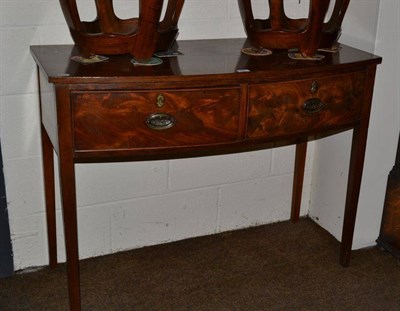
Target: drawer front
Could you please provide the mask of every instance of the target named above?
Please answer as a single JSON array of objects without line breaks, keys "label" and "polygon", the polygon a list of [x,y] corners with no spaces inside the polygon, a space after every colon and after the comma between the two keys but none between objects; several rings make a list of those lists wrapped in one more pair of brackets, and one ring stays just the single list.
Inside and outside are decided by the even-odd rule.
[{"label": "drawer front", "polygon": [[254,85],[250,86],[249,109],[249,115],[247,129],[247,137],[251,139],[265,138],[305,133],[311,133],[316,130],[327,129],[344,125],[350,124],[360,118],[363,100],[365,77],[364,72],[355,72],[355,73],[339,75],[329,77],[277,83]]},{"label": "drawer front", "polygon": [[72,94],[75,150],[87,151],[144,148],[170,147],[214,144],[237,141],[239,133],[240,88],[213,88],[211,89],[169,90],[105,92],[78,92]]}]

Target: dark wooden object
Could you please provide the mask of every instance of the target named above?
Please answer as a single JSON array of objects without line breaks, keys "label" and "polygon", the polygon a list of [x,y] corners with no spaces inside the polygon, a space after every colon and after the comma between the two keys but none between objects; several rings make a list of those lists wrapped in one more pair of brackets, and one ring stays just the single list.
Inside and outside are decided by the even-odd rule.
[{"label": "dark wooden object", "polygon": [[6,196],[5,182],[3,168],[3,160],[1,150],[1,142],[0,144],[0,169],[1,167],[0,176],[0,279],[8,277],[14,275],[13,252],[12,247],[10,230],[8,212],[8,202]]},{"label": "dark wooden object", "polygon": [[241,14],[248,37],[253,46],[258,48],[279,49],[285,49],[298,48],[303,55],[308,56],[312,56],[317,52],[318,48],[330,48],[336,43],[341,31],[341,25],[350,0],[336,0],[333,12],[328,22],[324,22],[325,16],[329,7],[330,1],[324,0],[311,0],[309,14],[308,18],[296,19],[292,19],[286,16],[284,8],[284,0],[269,0],[270,16],[266,19],[255,19],[253,15],[252,4],[251,0],[238,0]]},{"label": "dark wooden object", "polygon": [[395,164],[388,177],[387,187],[380,232],[377,242],[379,245],[391,253],[396,257],[400,259],[400,137],[399,140]]},{"label": "dark wooden object", "polygon": [[[295,61],[290,59],[285,51],[262,59],[241,54],[241,48],[248,45],[241,39],[188,41],[179,43],[183,56],[167,59],[162,65],[155,67],[137,67],[130,65],[130,56],[114,56],[107,62],[84,66],[69,59],[76,52],[72,46],[38,46],[30,48],[39,70],[43,157],[46,194],[50,265],[57,264],[54,192],[53,148],[58,155],[68,272],[68,281],[71,310],[80,310],[78,239],[74,163],[164,159],[238,152],[261,149],[290,144],[297,144],[292,211],[292,221],[296,222],[299,216],[307,141],[353,128],[354,129],[340,259],[342,266],[349,265],[363,164],[376,67],[381,58],[346,46],[337,54],[326,53],[324,60],[316,62]],[[209,50],[214,54],[211,63]],[[245,69],[249,72],[236,72]]]},{"label": "dark wooden object", "polygon": [[137,59],[146,59],[151,57],[155,51],[161,51],[168,50],[174,43],[178,33],[178,29],[177,24],[184,4],[184,0],[168,0],[166,12],[163,20],[159,22],[164,0],[139,0],[139,17],[122,20],[114,14],[113,0],[96,0],[97,18],[92,22],[81,21],[77,7],[76,0],[59,0],[71,34],[74,41],[81,54],[85,56],[92,54],[103,54],[108,55],[129,53]]}]

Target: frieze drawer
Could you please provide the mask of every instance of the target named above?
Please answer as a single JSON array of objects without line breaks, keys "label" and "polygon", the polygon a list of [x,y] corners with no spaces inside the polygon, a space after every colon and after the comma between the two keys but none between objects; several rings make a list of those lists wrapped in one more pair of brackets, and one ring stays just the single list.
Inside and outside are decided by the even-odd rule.
[{"label": "frieze drawer", "polygon": [[365,72],[359,72],[320,78],[268,84],[250,85],[248,125],[247,130],[247,137],[251,139],[257,139],[288,136],[301,133],[312,133],[318,130],[338,127],[353,123],[360,118],[365,84]]},{"label": "frieze drawer", "polygon": [[72,92],[74,144],[77,151],[129,149],[138,148],[149,148],[187,146],[224,143],[238,140],[239,132],[239,117],[241,97],[241,89],[237,87],[224,88],[169,90],[133,91],[91,92]]}]

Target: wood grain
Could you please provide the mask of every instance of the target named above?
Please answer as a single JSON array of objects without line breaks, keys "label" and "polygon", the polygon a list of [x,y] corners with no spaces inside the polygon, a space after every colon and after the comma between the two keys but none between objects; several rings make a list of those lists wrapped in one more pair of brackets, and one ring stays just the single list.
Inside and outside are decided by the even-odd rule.
[{"label": "wood grain", "polygon": [[[252,85],[250,88],[250,107],[249,112],[247,137],[252,139],[269,138],[303,133],[306,135],[314,132],[343,124],[350,123],[360,117],[363,102],[363,98],[365,75],[362,71],[354,73],[326,78],[311,79],[279,83]],[[319,98],[326,107],[321,111],[314,114],[309,114],[303,110],[303,106],[306,100],[312,98]],[[314,95],[311,91],[311,87],[314,81],[318,84],[318,89]]]},{"label": "wood grain", "polygon": [[[74,128],[75,150],[84,150],[124,149],[199,145],[237,141],[239,133],[240,88],[232,88],[214,89],[162,90],[147,92],[98,92],[76,93],[72,94],[74,109]],[[148,128],[144,121],[154,113],[168,113],[176,119],[176,125],[169,129],[163,131],[159,131]],[[165,106],[161,108],[156,107],[157,97],[161,93],[165,99]]]}]

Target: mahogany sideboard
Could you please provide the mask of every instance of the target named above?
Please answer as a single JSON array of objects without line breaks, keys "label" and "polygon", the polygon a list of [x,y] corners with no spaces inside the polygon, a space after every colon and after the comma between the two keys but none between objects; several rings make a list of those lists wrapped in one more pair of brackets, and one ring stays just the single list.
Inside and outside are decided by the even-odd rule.
[{"label": "mahogany sideboard", "polygon": [[382,58],[344,45],[338,53],[320,52],[326,57],[318,61],[292,60],[286,51],[276,51],[268,57],[249,56],[241,53],[241,49],[247,45],[246,39],[225,39],[220,40],[199,40],[179,42],[179,49],[184,55],[164,59],[163,65],[152,67],[138,67],[131,64],[129,55],[113,56],[106,62],[84,65],[70,59],[77,51],[71,45],[31,46],[31,52],[38,66],[46,208],[50,266],[57,266],[55,208],[55,188],[53,149],[57,153],[67,260],[68,287],[71,310],[80,310],[80,289],[76,197],[74,164],[92,162],[137,161],[223,154],[269,148],[282,145],[296,144],[295,168],[291,217],[293,222],[298,221],[307,145],[308,141],[353,128],[353,135],[340,255],[340,264],[349,266],[367,136],[376,68]]}]

